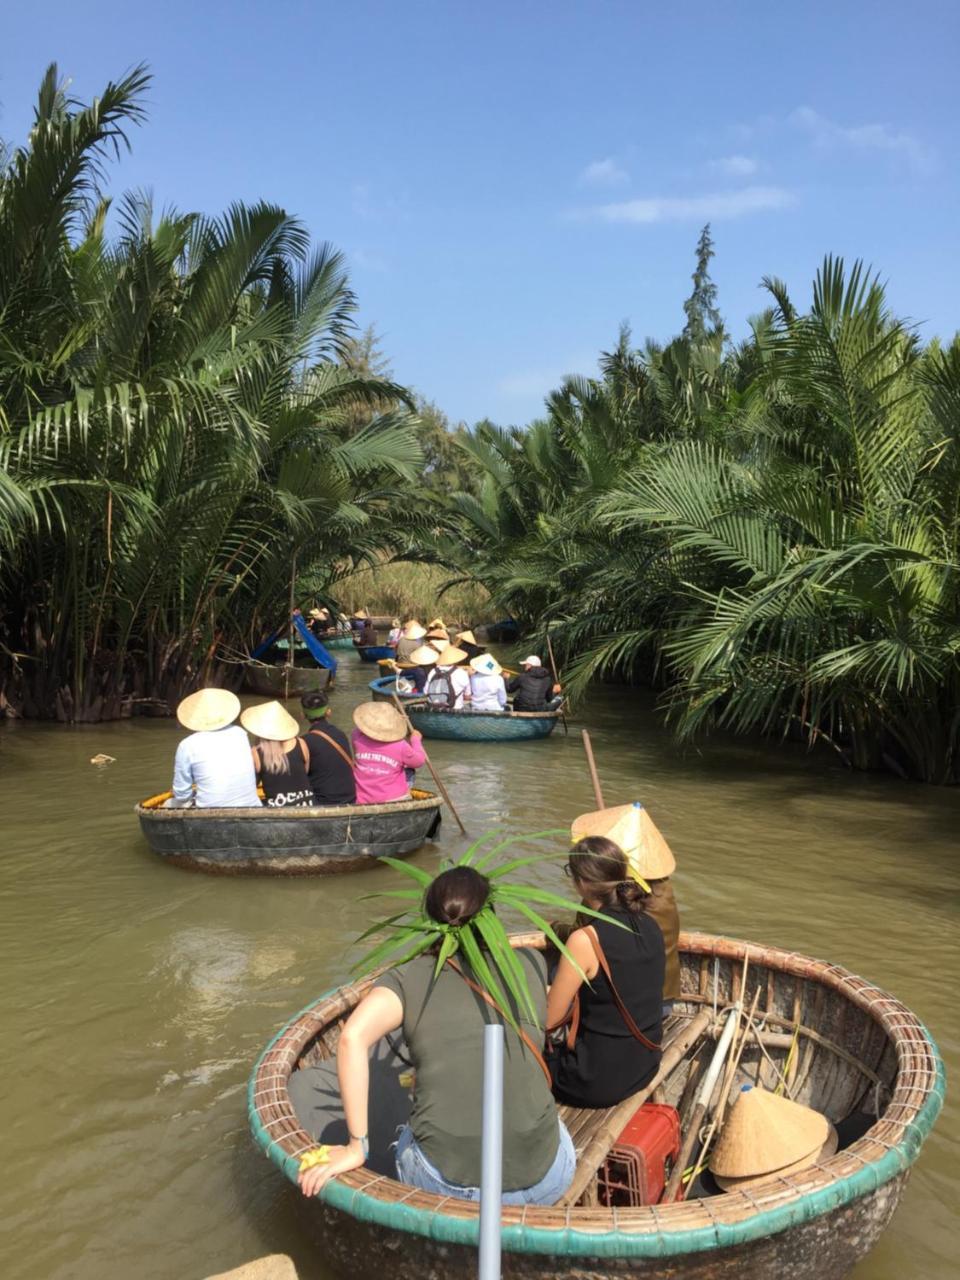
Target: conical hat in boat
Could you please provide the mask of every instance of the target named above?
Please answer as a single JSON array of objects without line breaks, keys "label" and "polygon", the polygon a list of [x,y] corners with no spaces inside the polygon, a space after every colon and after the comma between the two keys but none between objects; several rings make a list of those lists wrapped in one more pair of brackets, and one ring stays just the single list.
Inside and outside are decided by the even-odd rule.
[{"label": "conical hat in boat", "polygon": [[470,629],[458,633],[456,638],[458,642],[465,642],[475,646],[478,643],[474,634]]},{"label": "conical hat in boat", "polygon": [[413,640],[418,640],[423,638],[427,634],[427,630],[415,618],[406,624],[403,628],[402,633],[405,638]]},{"label": "conical hat in boat", "polygon": [[625,853],[633,871],[646,880],[662,879],[671,875],[676,867],[675,859],[666,841],[642,804],[636,803],[616,806],[580,815],[572,824],[571,837],[574,842],[589,836],[603,836],[615,842]]},{"label": "conical hat in boat", "polygon": [[230,691],[217,688],[204,688],[183,699],[177,707],[177,718],[184,727],[194,732],[214,731],[230,725],[238,716],[241,704],[238,697]]},{"label": "conical hat in boat", "polygon": [[369,616],[365,609],[361,608],[354,612],[352,616],[355,619],[361,620],[365,620],[369,618]]},{"label": "conical hat in boat", "polygon": [[435,649],[439,653],[449,645],[449,641],[447,638],[439,637],[428,638],[427,644]]},{"label": "conical hat in boat", "polygon": [[439,653],[437,659],[438,665],[447,666],[453,666],[465,660],[468,656],[466,652],[452,645],[447,644]]},{"label": "conical hat in boat", "polygon": [[298,723],[279,701],[275,700],[246,708],[241,714],[240,721],[244,728],[260,739],[282,742],[297,737],[299,733]]},{"label": "conical hat in boat", "polygon": [[716,1176],[734,1179],[762,1177],[815,1159],[830,1137],[830,1124],[826,1117],[817,1111],[761,1088],[746,1086],[738,1095],[709,1162],[710,1171]]},{"label": "conical hat in boat", "polygon": [[716,1183],[724,1191],[732,1192],[744,1188],[751,1188],[768,1180],[787,1176],[801,1171],[832,1156],[838,1150],[839,1140],[836,1128],[828,1122],[828,1138],[821,1148],[815,1150],[804,1157],[780,1169],[752,1176],[734,1177],[715,1176]]},{"label": "conical hat in boat", "polygon": [[409,655],[409,661],[414,664],[420,666],[431,665],[437,662],[438,654],[438,650],[430,645],[421,645]]},{"label": "conical hat in boat", "polygon": [[391,742],[402,740],[406,734],[406,720],[391,704],[381,701],[375,702],[360,703],[353,711],[353,721],[357,728],[366,736],[376,741]]},{"label": "conical hat in boat", "polygon": [[428,629],[431,630],[437,629],[446,630],[445,623],[441,617],[437,617],[428,623]]}]

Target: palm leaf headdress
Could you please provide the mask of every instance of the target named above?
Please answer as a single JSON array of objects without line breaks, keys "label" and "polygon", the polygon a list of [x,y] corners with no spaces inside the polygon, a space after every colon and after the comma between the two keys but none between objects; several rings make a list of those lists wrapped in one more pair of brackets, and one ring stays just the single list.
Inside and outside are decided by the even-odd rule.
[{"label": "palm leaf headdress", "polygon": [[[508,996],[521,1018],[536,1022],[538,1016],[522,964],[510,944],[509,937],[497,913],[497,906],[516,911],[547,937],[580,973],[580,967],[550,924],[531,904],[569,910],[575,905],[567,898],[536,886],[509,883],[508,877],[526,866],[557,855],[551,853],[521,856],[492,867],[497,856],[517,841],[540,840],[567,834],[566,829],[553,829],[498,841],[492,848],[483,848],[498,832],[486,833],[457,860],[443,865],[441,871],[468,865],[490,881],[490,892],[484,907],[469,920],[458,924],[439,923],[425,911],[424,896],[435,877],[412,864],[386,856],[380,859],[415,882],[416,887],[389,890],[372,896],[395,899],[410,904],[402,911],[375,923],[356,939],[361,941],[382,933],[388,934],[356,963],[354,972],[365,972],[384,963],[403,964],[436,947],[435,977],[449,960],[460,954],[474,978],[515,1027]],[[610,920],[601,912],[579,905],[578,912],[601,919]]]}]

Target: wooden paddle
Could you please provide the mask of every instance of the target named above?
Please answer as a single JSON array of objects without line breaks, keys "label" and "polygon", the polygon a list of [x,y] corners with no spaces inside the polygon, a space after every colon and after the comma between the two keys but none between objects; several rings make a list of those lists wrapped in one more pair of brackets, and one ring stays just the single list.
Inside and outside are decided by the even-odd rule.
[{"label": "wooden paddle", "polygon": [[582,729],[582,738],[594,791],[597,809],[601,810],[605,808],[603,795],[597,769],[594,758],[589,734],[587,730]]},{"label": "wooden paddle", "polygon": [[[467,831],[454,805],[429,756],[424,748],[426,763],[434,781],[444,801],[453,815],[463,835],[467,836]],[[393,692],[392,699],[397,709],[403,717],[409,732],[413,732],[413,727],[397,694]]]},{"label": "wooden paddle", "polygon": [[[548,654],[551,667],[554,684],[556,686],[560,685],[559,677],[554,655],[552,642],[548,631],[546,637]],[[568,734],[568,727],[563,708],[563,703],[561,703],[560,714],[565,736]]]}]

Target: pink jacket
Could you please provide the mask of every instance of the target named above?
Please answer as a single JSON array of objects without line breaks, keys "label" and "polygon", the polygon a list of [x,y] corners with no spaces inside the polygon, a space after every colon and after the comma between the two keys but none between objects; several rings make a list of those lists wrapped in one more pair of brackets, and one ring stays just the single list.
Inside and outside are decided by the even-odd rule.
[{"label": "pink jacket", "polygon": [[409,786],[404,772],[405,768],[419,768],[426,760],[419,733],[410,739],[384,743],[369,738],[355,728],[351,734],[355,759],[356,798],[357,804],[378,804],[405,798],[409,795]]}]

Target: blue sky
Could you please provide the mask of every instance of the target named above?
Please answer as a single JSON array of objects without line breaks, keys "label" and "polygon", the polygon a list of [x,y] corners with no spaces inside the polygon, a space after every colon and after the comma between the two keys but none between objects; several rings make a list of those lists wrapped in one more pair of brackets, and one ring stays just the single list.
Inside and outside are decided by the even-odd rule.
[{"label": "blue sky", "polygon": [[567,372],[589,373],[625,319],[638,339],[679,331],[699,227],[712,221],[721,309],[735,337],[764,302],[757,285],[765,273],[785,278],[798,304],[807,302],[813,274],[826,251],[865,259],[882,272],[895,310],[921,324],[921,333],[951,336],[958,326],[958,180],[960,4],[936,0],[914,9],[886,0],[824,2],[654,5],[643,0],[484,0],[358,0],[338,4],[201,0],[146,6],[102,0],[92,7],[50,0],[7,7],[0,46],[0,137],[21,141],[44,66],[55,59],[83,98],[143,59],[155,72],[147,125],[135,133],[133,154],[117,166],[112,188],[150,187],[157,205],[216,212],[235,199],[275,201],[346,252],[363,322],[376,324],[397,377],[437,402],[454,419],[524,422],[538,414],[544,394]]}]

